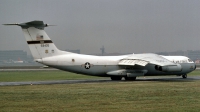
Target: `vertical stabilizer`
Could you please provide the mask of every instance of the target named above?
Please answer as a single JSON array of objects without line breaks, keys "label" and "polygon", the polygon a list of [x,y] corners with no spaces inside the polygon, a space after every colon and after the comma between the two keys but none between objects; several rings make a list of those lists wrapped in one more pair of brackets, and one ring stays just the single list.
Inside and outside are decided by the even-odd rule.
[{"label": "vertical stabilizer", "polygon": [[6,25],[16,25],[21,26],[23,32],[28,45],[32,54],[35,60],[36,59],[41,59],[47,57],[59,55],[64,54],[66,54],[70,52],[61,51],[58,49],[57,48],[52,41],[48,36],[44,30],[44,27],[50,26],[48,25],[43,23],[43,21],[31,21],[31,22],[16,24],[3,24]]}]

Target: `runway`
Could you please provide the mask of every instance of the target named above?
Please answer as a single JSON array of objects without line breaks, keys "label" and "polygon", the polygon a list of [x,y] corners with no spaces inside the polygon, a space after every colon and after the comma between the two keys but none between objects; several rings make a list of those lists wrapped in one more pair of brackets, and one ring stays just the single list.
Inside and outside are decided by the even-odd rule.
[{"label": "runway", "polygon": [[[128,82],[124,80],[118,81],[113,81],[108,78],[106,79],[92,79],[76,80],[64,80],[48,81],[33,81],[17,82],[0,82],[0,86],[11,86],[28,85],[44,85],[61,84],[70,84],[87,83],[102,83],[117,82],[115,83],[120,82]],[[184,79],[180,77],[175,77],[171,76],[173,77],[147,77],[149,78],[139,77],[135,80],[137,81],[127,81],[130,82],[134,82],[132,83],[139,81],[152,81],[169,82],[180,82],[189,81],[200,80],[200,76],[193,76],[189,77],[186,79]]]},{"label": "runway", "polygon": [[17,71],[52,71],[57,70],[59,69],[49,68],[41,68],[39,69],[0,69],[0,72],[7,71],[14,71],[12,72]]}]

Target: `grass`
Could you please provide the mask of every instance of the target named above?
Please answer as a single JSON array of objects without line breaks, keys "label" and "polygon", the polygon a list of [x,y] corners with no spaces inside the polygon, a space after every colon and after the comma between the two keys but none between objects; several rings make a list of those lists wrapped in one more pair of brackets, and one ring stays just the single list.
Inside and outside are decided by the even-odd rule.
[{"label": "grass", "polygon": [[194,71],[188,74],[188,76],[200,76],[200,70],[194,70]]},{"label": "grass", "polygon": [[200,108],[199,103],[200,105],[200,81],[171,81],[167,82],[157,81],[135,81],[131,82],[119,82],[95,83],[73,84],[66,84],[46,85],[42,85],[10,86],[0,86],[0,112],[40,112],[44,111],[49,112],[57,112],[61,111],[72,112],[136,112],[134,111],[140,112],[159,111],[163,111],[172,112],[170,111],[179,112],[183,112],[194,111],[199,112]]},{"label": "grass", "polygon": [[[104,111],[109,112],[131,112],[135,111],[139,112],[160,111],[170,112],[172,111],[177,112],[200,111],[200,80],[177,80],[170,81],[141,81],[119,82],[90,83],[72,84],[39,85],[12,86],[0,86],[0,112],[43,112],[41,111],[52,112],[56,111],[61,112],[61,111],[72,112],[100,112]],[[79,79],[100,78],[96,77],[82,75],[61,71],[24,71],[22,72],[0,72],[0,81],[27,81],[50,80]],[[200,74],[200,71],[197,70],[187,75],[190,76],[196,76]]]},{"label": "grass", "polygon": [[26,81],[39,81],[56,80],[65,80],[69,79],[67,80],[78,79],[91,79],[98,78],[100,77],[90,76],[82,75],[69,72],[68,72],[57,70],[53,71],[6,71],[0,72],[0,82],[9,82]]}]

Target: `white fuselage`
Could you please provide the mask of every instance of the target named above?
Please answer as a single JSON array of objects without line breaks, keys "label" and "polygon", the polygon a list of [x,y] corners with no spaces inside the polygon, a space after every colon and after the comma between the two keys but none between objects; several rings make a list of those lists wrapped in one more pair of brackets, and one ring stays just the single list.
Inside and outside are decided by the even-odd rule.
[{"label": "white fuselage", "polygon": [[[177,63],[181,65],[182,69],[180,72],[166,72],[156,71],[155,69],[155,65],[151,64],[149,64],[144,67],[138,66],[140,65],[132,66],[122,66],[118,65],[119,61],[124,58],[131,55],[113,56],[96,56],[79,54],[75,54],[71,53],[73,54],[62,55],[44,58],[43,59],[38,61],[39,62],[46,65],[57,68],[63,70],[72,72],[77,73],[89,75],[102,76],[110,76],[106,74],[109,73],[107,72],[123,69],[142,70],[147,70],[147,73],[144,75],[177,75],[186,74],[194,70],[195,68],[195,64],[191,61],[189,61],[190,59],[184,56],[162,56],[165,58],[173,62]],[[88,64],[89,62],[89,66]]]}]

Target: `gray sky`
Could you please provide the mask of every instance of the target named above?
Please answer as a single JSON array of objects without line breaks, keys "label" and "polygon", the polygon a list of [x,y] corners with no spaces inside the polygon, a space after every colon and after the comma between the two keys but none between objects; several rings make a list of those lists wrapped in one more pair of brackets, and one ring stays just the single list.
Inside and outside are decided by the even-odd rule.
[{"label": "gray sky", "polygon": [[[103,44],[106,52],[131,53],[155,52],[166,51],[189,50],[199,50],[200,44],[200,0],[0,0],[0,24],[9,23],[26,22],[34,20],[43,20],[45,23],[58,25],[53,27],[47,27],[45,30],[58,48],[62,50],[69,49],[80,49],[81,53],[88,54],[101,53],[100,48]],[[30,52],[20,27],[14,26],[6,26],[0,25],[0,50],[24,50]]]}]

